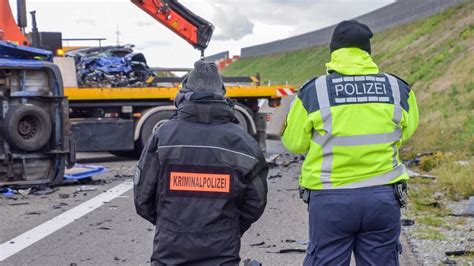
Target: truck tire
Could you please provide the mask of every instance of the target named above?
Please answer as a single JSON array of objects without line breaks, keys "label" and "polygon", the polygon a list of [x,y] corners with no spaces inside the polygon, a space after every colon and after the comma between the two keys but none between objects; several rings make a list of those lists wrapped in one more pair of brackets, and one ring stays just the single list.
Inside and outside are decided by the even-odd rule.
[{"label": "truck tire", "polygon": [[22,105],[17,107],[13,107],[6,115],[4,122],[3,133],[10,146],[17,148],[24,151],[34,151],[40,149],[46,145],[50,139],[52,132],[52,123],[47,112],[38,106],[26,105]]},{"label": "truck tire", "polygon": [[140,131],[140,136],[137,142],[136,147],[136,152],[140,154],[146,145],[148,140],[153,134],[162,124],[170,119],[174,113],[173,111],[157,111],[147,118],[144,123]]},{"label": "truck tire", "polygon": [[248,131],[248,125],[247,120],[243,114],[239,111],[235,111],[235,115],[236,119],[240,122],[239,123],[238,125],[242,127],[247,133]]}]

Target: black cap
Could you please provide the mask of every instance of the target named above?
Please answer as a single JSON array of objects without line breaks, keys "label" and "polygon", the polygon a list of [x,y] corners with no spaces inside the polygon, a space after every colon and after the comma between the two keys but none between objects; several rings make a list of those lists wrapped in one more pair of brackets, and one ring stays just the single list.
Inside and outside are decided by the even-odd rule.
[{"label": "black cap", "polygon": [[185,87],[188,90],[194,92],[210,92],[225,95],[226,92],[221,75],[219,73],[218,68],[216,64],[212,62],[208,62],[201,60],[194,63],[194,69],[187,75]]},{"label": "black cap", "polygon": [[370,40],[373,36],[372,32],[368,26],[355,20],[341,21],[335,28],[332,37],[330,45],[330,49],[331,53],[336,50],[342,48],[348,48],[353,47],[362,49],[370,54],[371,52],[371,47]]}]

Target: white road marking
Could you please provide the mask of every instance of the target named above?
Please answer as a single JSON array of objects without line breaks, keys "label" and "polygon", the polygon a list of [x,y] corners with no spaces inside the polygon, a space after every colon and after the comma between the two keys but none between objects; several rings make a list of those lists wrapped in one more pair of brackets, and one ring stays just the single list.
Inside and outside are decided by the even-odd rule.
[{"label": "white road marking", "polygon": [[79,205],[28,231],[16,237],[5,242],[0,245],[0,261],[3,261],[22,250],[64,227],[101,206],[106,202],[108,202],[118,197],[133,188],[133,183],[130,181],[126,181],[91,199]]}]

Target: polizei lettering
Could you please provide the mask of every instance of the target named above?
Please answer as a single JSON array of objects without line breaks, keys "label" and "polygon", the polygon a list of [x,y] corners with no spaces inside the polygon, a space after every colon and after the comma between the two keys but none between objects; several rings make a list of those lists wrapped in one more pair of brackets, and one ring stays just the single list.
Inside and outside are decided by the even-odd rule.
[{"label": "polizei lettering", "polygon": [[335,92],[335,97],[334,99],[335,103],[345,103],[378,102],[386,103],[390,102],[391,93],[388,88],[390,86],[387,82],[385,77],[367,76],[356,76],[348,77],[335,78],[331,80],[333,93]]},{"label": "polizei lettering", "polygon": [[347,96],[375,96],[379,95],[383,96],[387,95],[386,84],[384,83],[371,82],[371,83],[366,82],[362,83],[357,83],[343,83],[335,85],[336,96],[339,97],[340,95]]},{"label": "polizei lettering", "polygon": [[195,173],[183,172],[170,172],[170,190],[179,191],[214,192],[219,192],[223,193],[230,192],[230,175],[228,174]]}]

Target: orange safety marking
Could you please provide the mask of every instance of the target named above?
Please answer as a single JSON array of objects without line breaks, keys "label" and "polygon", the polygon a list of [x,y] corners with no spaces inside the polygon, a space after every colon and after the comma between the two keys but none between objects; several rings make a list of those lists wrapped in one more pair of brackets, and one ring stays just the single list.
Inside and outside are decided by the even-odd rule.
[{"label": "orange safety marking", "polygon": [[207,192],[230,193],[230,174],[222,174],[200,173],[178,172],[170,172],[170,191],[188,191],[203,192]]}]

